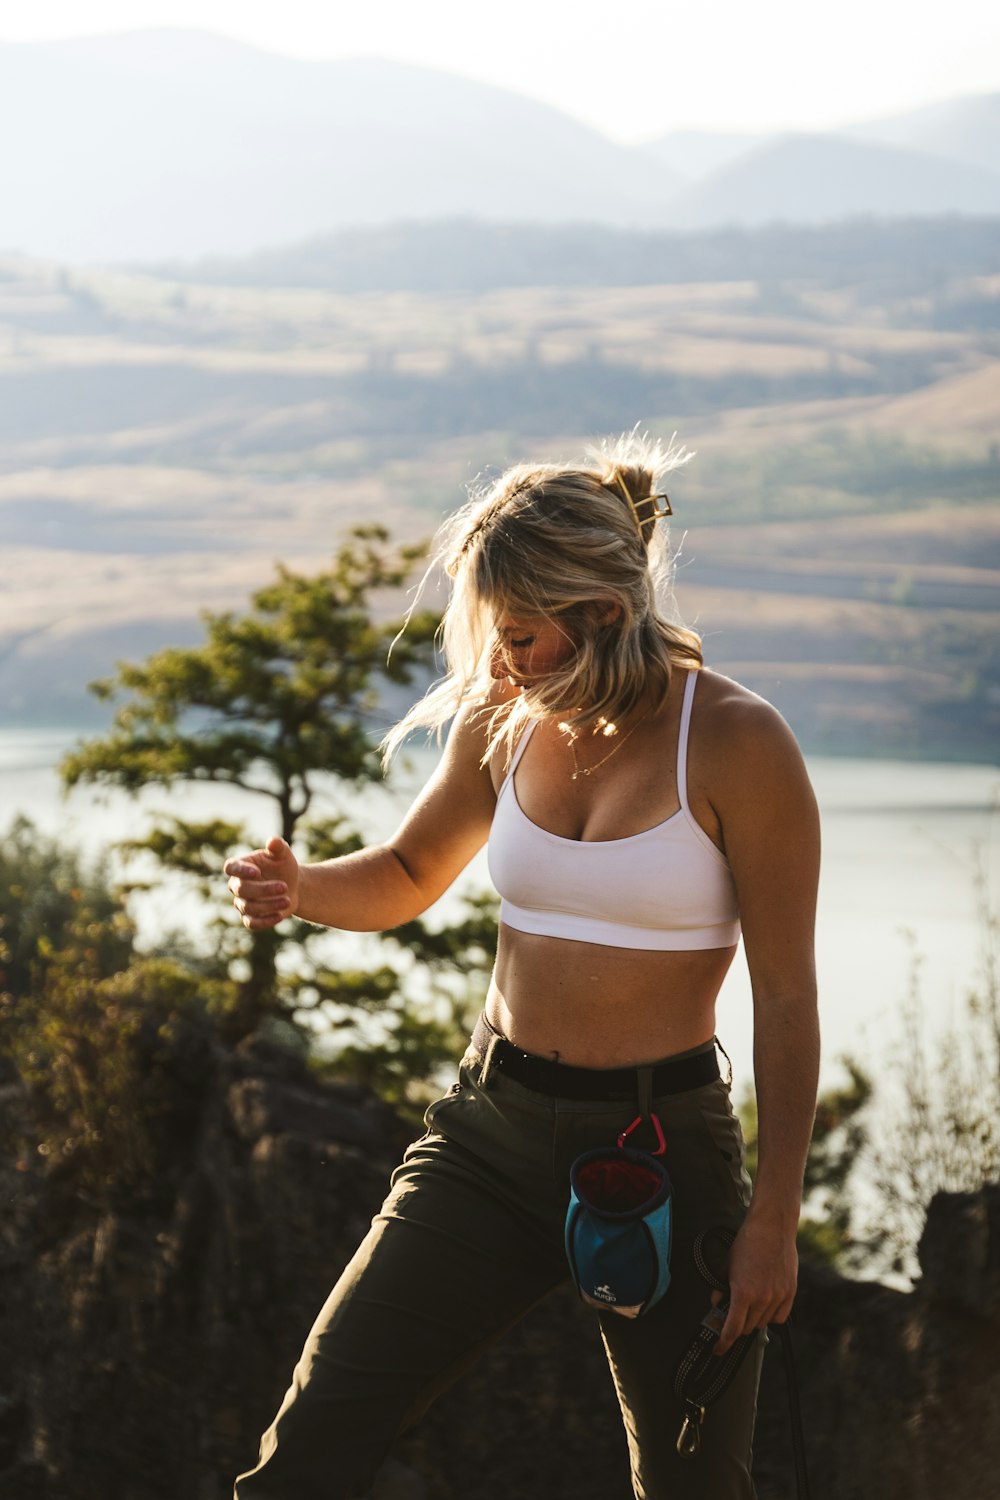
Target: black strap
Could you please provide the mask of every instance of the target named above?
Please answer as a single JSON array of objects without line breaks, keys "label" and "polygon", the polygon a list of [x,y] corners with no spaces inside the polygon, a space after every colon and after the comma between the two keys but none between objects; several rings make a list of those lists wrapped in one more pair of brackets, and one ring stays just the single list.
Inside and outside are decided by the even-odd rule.
[{"label": "black strap", "polygon": [[653,1064],[644,1069],[630,1068],[590,1069],[562,1063],[527,1052],[496,1033],[483,1016],[479,1018],[472,1037],[472,1045],[480,1058],[489,1057],[491,1071],[504,1074],[532,1090],[554,1097],[582,1100],[635,1103],[641,1084],[640,1073],[650,1074],[646,1084],[650,1098],[681,1093],[709,1084],[721,1075],[714,1047]]},{"label": "black strap", "polygon": [[795,1361],[791,1324],[790,1318],[785,1324],[770,1325],[777,1329],[782,1350],[789,1405],[790,1421],[798,1500],[809,1500],[808,1478],[797,1372]]},{"label": "black strap", "polygon": [[[675,1378],[674,1389],[685,1413],[677,1441],[677,1452],[684,1457],[695,1457],[700,1450],[701,1426],[707,1407],[719,1398],[730,1385],[754,1341],[754,1334],[741,1336],[720,1359],[713,1352],[730,1306],[727,1299],[706,1314],[691,1345],[682,1359]],[[808,1477],[791,1327],[787,1323],[769,1325],[777,1331],[781,1345],[785,1370],[798,1500],[809,1500]],[[716,1274],[705,1253],[708,1236],[716,1236],[727,1250],[736,1236],[727,1228],[718,1227],[704,1231],[695,1241],[694,1254],[697,1267],[705,1282],[715,1290],[728,1291],[727,1284]]]}]

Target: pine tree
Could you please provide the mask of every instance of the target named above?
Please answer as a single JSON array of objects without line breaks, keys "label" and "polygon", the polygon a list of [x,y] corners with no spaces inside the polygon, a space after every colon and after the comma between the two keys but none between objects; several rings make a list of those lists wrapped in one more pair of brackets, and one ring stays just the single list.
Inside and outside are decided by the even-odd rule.
[{"label": "pine tree", "polygon": [[[92,685],[99,698],[116,704],[110,733],[83,744],[63,761],[62,774],[68,788],[85,782],[135,793],[148,786],[211,782],[234,786],[271,801],[276,816],[271,827],[308,859],[326,859],[359,847],[362,839],[346,819],[314,817],[318,777],[333,774],[350,789],[382,780],[375,725],[382,687],[409,684],[431,672],[437,615],[415,612],[401,637],[401,620],[383,618],[376,608],[403,586],[424,549],[416,546],[392,550],[382,527],[355,529],[326,572],[306,577],[279,566],[275,580],[253,594],[246,614],[205,612],[203,644],[161,650],[140,664],[119,664],[116,676]],[[208,974],[239,976],[229,1027],[233,1041],[257,1028],[265,1017],[290,1017],[312,1007],[336,1022],[374,1008],[395,1010],[398,1031],[407,1010],[403,976],[395,964],[356,973],[309,956],[319,930],[294,919],[271,931],[248,933],[233,918],[220,868],[226,855],[257,843],[243,827],[219,817],[201,821],[172,816],[160,818],[150,832],[121,846],[127,855],[151,854],[161,869],[189,877],[207,898],[220,898]],[[451,962],[461,972],[476,973],[488,964],[484,949],[495,926],[491,908],[479,904],[470,911],[468,937],[447,939]],[[445,1024],[442,1036],[422,1049],[409,1037],[412,1068],[429,1067],[455,1041],[454,1028]],[[394,953],[431,941],[423,926],[415,923],[407,938],[395,940]]]}]

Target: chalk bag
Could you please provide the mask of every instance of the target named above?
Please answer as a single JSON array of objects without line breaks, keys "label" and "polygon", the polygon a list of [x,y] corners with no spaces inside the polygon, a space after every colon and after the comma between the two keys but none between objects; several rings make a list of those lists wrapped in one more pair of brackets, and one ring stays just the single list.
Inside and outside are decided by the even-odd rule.
[{"label": "chalk bag", "polygon": [[[579,1156],[571,1167],[571,1193],[565,1228],[565,1245],[572,1278],[584,1303],[634,1319],[654,1306],[669,1288],[672,1227],[672,1191],[669,1173],[654,1155],[622,1144],[632,1128],[621,1137],[619,1146],[594,1150]],[[662,1151],[663,1138],[658,1119],[652,1116]]]}]

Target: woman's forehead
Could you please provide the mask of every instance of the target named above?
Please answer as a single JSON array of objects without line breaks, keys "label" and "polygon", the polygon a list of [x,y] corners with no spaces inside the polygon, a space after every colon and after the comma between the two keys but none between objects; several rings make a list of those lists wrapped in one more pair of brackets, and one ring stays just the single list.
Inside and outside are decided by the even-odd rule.
[{"label": "woman's forehead", "polygon": [[562,612],[531,612],[523,610],[497,611],[494,617],[494,626],[501,633],[523,633],[532,632],[537,633],[548,628],[553,628],[563,633],[565,627],[563,620],[557,617]]},{"label": "woman's forehead", "polygon": [[526,630],[536,630],[542,628],[549,622],[546,616],[542,615],[510,611],[502,611],[495,616],[495,624],[497,629],[502,632],[514,632]]},{"label": "woman's forehead", "polygon": [[532,588],[530,579],[524,579],[524,587],[496,587],[496,580],[491,580],[494,586],[487,589],[478,588],[473,591],[478,607],[497,629],[509,626],[521,628],[527,625],[538,627],[564,616],[575,607],[570,603],[551,603]]}]

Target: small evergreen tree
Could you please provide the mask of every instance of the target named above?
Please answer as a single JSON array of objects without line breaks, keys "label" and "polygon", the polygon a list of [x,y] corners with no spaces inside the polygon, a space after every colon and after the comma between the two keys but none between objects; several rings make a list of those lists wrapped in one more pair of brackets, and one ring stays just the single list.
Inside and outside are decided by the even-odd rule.
[{"label": "small evergreen tree", "polygon": [[[200,646],[160,650],[141,664],[119,664],[116,676],[93,685],[99,698],[117,702],[109,735],[87,742],[65,759],[61,770],[67,788],[86,782],[136,793],[147,786],[213,782],[240,788],[270,801],[275,815],[272,828],[309,860],[330,858],[361,846],[358,832],[341,818],[316,818],[317,777],[332,774],[352,788],[383,779],[373,728],[381,686],[409,684],[431,670],[437,615],[415,612],[401,637],[401,622],[375,613],[405,583],[424,547],[390,548],[382,527],[356,528],[325,572],[307,578],[280,566],[275,581],[255,592],[245,615],[204,613],[206,639]],[[208,973],[237,979],[228,1025],[231,1040],[255,1030],[265,1018],[299,1016],[310,1009],[364,1037],[364,1014],[377,1007],[385,1020],[378,1045],[391,1051],[412,999],[405,964],[352,973],[329,965],[322,930],[294,919],[273,930],[250,933],[234,920],[220,871],[225,855],[258,843],[242,826],[220,818],[196,821],[175,815],[159,819],[149,833],[122,846],[126,855],[151,855],[162,870],[189,878],[207,899],[219,900]],[[496,925],[489,911],[479,906],[470,915],[469,939],[441,936],[455,969],[469,976],[482,970],[482,923]],[[448,1050],[454,1028],[445,1021],[421,1034],[410,1019],[405,1049],[413,1069],[426,1072]],[[465,1009],[460,997],[439,986],[434,996],[438,1008]],[[416,923],[402,941],[409,949],[432,940]]]}]

